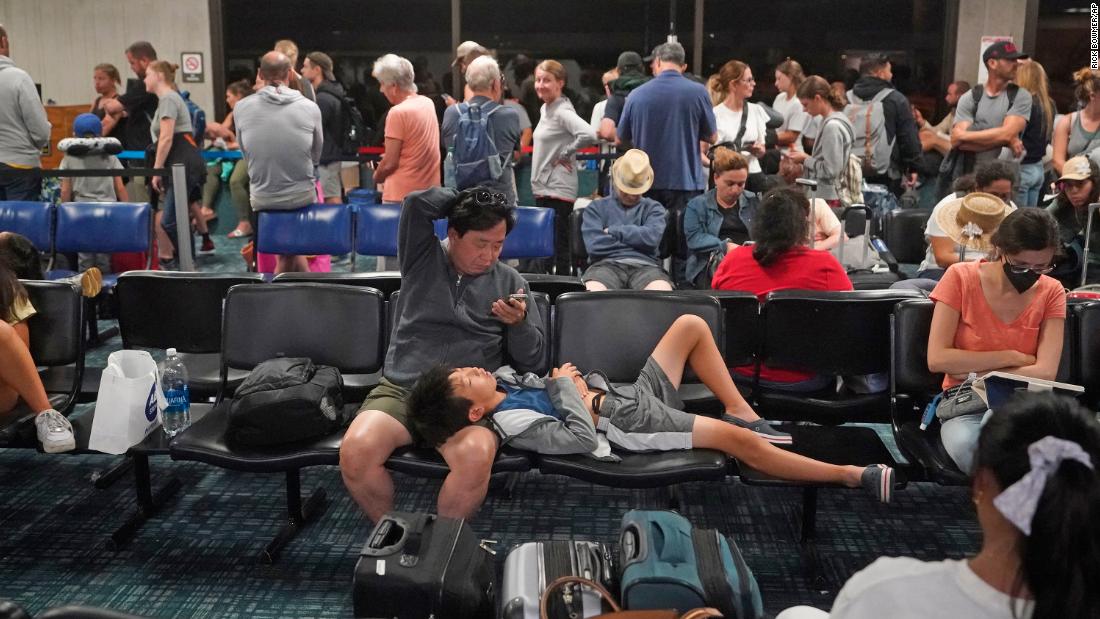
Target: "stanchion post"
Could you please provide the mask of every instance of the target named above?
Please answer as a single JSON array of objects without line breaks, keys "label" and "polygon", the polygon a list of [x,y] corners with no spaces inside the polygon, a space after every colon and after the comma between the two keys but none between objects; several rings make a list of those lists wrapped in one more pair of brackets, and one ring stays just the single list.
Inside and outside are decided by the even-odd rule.
[{"label": "stanchion post", "polygon": [[177,237],[176,242],[177,257],[181,271],[195,271],[191,239],[189,206],[186,183],[186,176],[183,164],[173,164],[171,169],[172,179],[172,190],[174,194]]}]

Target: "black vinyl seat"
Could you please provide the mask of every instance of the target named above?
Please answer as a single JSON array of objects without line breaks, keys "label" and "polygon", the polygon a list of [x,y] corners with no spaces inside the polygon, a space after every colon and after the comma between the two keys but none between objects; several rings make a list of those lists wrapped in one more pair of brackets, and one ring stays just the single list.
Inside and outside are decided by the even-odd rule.
[{"label": "black vinyl seat", "polygon": [[1085,401],[1091,410],[1096,410],[1100,405],[1100,303],[1089,303],[1085,304],[1074,304],[1072,307],[1077,320],[1078,341],[1077,352],[1077,369],[1079,384],[1086,387]]},{"label": "black vinyl seat", "polygon": [[557,297],[568,292],[584,292],[586,289],[579,277],[562,275],[523,273],[523,277],[528,283],[530,291],[546,293],[552,302],[556,301]]},{"label": "black vinyl seat", "polygon": [[885,214],[882,222],[884,242],[898,263],[907,264],[918,264],[923,261],[926,254],[927,244],[924,233],[927,222],[931,214],[932,209],[894,209]]},{"label": "black vinyl seat", "polygon": [[[722,308],[712,296],[650,291],[607,291],[595,293],[570,293],[562,295],[556,303],[553,333],[553,365],[571,362],[582,372],[600,370],[615,384],[628,384],[634,382],[656,344],[675,320],[685,314],[698,315],[706,321],[721,349],[722,345]],[[609,486],[636,487],[654,487],[684,482],[724,478],[728,469],[725,455],[715,451],[697,450],[657,453],[620,453],[624,461],[616,463],[598,461],[582,455],[562,456],[539,455],[537,459],[541,473],[565,475]],[[691,386],[695,374],[685,369],[684,382]]]},{"label": "black vinyl seat", "polygon": [[[320,283],[337,284],[373,288],[382,292],[384,299],[389,299],[399,291],[401,286],[401,274],[396,271],[386,271],[384,272],[295,272],[278,274],[272,279],[272,283]],[[351,398],[362,400],[378,384],[381,374],[376,372],[368,375],[348,374],[343,376],[345,390]],[[388,346],[389,327],[392,323],[388,319],[385,324],[383,348],[383,356]],[[387,301],[387,319],[389,314],[390,301]]]},{"label": "black vinyl seat", "polygon": [[[48,386],[47,393],[51,406],[64,415],[68,415],[76,404],[83,380],[85,344],[82,332],[85,304],[79,288],[68,282],[36,281],[22,280],[30,302],[38,312],[27,321],[30,338],[30,353],[37,367],[51,369],[66,369],[67,383]],[[15,410],[5,416],[9,421],[0,427],[0,447],[39,448],[34,418],[36,411],[31,411],[24,403],[20,403]]]},{"label": "black vinyl seat", "polygon": [[[784,290],[770,293],[761,309],[762,335],[759,359],[761,364],[771,367],[805,371],[828,376],[886,374],[889,370],[889,324],[894,305],[901,300],[921,297],[920,293],[911,290],[821,291]],[[855,421],[885,422],[889,420],[889,392],[861,394],[832,385],[818,392],[799,393],[777,389],[766,389],[757,384],[753,390],[760,415],[770,419],[809,421],[821,424],[836,424]]]},{"label": "black vinyl seat", "polygon": [[[758,360],[762,364],[829,375],[886,374],[889,370],[889,319],[895,305],[899,300],[921,296],[915,291],[880,290],[839,292],[785,290],[770,293],[761,308],[762,336]],[[889,419],[890,406],[889,393],[857,394],[831,387],[816,393],[796,393],[761,388],[757,382],[754,388],[756,410],[763,418],[808,421],[826,425],[784,427],[793,436],[793,444],[782,448],[813,458],[835,464],[852,465],[886,464],[896,468],[897,463],[877,433],[871,428],[838,425],[853,421],[884,421]],[[817,492],[824,484],[778,480],[741,464],[740,477],[745,484],[795,486],[803,488],[801,540],[808,543],[815,537]]]},{"label": "black vinyl seat", "polygon": [[[115,294],[119,302],[119,328],[124,348],[176,349],[188,370],[192,401],[203,401],[216,395],[220,384],[220,352],[222,340],[222,309],[228,290],[238,284],[263,284],[262,275],[246,273],[236,274],[171,272],[165,271],[130,271],[119,276]],[[235,369],[228,375],[230,392],[247,376],[247,372]]]},{"label": "black vinyl seat", "polygon": [[543,474],[565,476],[605,486],[624,488],[658,488],[687,482],[723,480],[728,472],[728,461],[726,455],[720,451],[708,449],[697,449],[660,452],[633,453],[615,449],[614,453],[622,460],[618,462],[596,460],[585,455],[536,455],[539,471]]},{"label": "black vinyl seat", "polygon": [[920,430],[919,423],[925,407],[941,390],[944,374],[930,372],[928,368],[927,347],[934,305],[931,300],[908,300],[895,306],[891,330],[891,412],[893,429],[897,445],[906,458],[918,466],[928,479],[944,485],[965,485],[969,483],[967,476],[958,469],[944,448],[939,438],[939,425],[936,421],[926,430]]},{"label": "black vinyl seat", "polygon": [[374,288],[381,292],[386,300],[401,287],[401,273],[396,271],[383,271],[381,272],[294,272],[278,274],[273,278],[272,283],[325,283],[367,287]]},{"label": "black vinyl seat", "polygon": [[341,372],[365,374],[377,371],[382,363],[384,305],[381,292],[368,288],[326,284],[304,283],[266,286],[237,286],[229,290],[224,313],[222,356],[222,388],[212,411],[172,440],[170,450],[173,460],[198,461],[228,469],[260,473],[282,473],[286,476],[289,519],[277,536],[264,550],[264,560],[271,561],[323,503],[325,495],[323,488],[317,488],[303,506],[300,488],[300,469],[305,466],[339,464],[339,446],[345,429],[306,444],[240,449],[227,443],[225,434],[229,402],[224,395],[229,367],[250,370],[263,361],[282,355],[308,357],[316,363],[337,367]]}]

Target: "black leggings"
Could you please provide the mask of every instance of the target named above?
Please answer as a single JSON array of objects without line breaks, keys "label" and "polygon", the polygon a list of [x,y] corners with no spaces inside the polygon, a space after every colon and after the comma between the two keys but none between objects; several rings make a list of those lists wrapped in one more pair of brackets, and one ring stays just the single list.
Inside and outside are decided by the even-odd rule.
[{"label": "black leggings", "polygon": [[[554,241],[555,255],[552,263],[558,275],[571,275],[570,228],[570,216],[573,210],[573,202],[547,197],[536,197],[535,203],[538,208],[552,208],[555,212],[555,236]],[[548,260],[533,260],[528,263],[529,268],[528,272],[549,272],[551,264]]]}]

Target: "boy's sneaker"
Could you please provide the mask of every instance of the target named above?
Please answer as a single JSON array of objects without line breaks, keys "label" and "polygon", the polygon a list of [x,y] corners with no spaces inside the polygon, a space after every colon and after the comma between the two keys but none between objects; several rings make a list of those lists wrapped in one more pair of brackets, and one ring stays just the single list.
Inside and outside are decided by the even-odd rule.
[{"label": "boy's sneaker", "polygon": [[894,484],[894,469],[883,464],[877,464],[866,467],[861,476],[861,486],[872,494],[882,503],[890,503],[892,498],[892,492]]},{"label": "boy's sneaker", "polygon": [[726,422],[751,431],[761,438],[774,444],[789,445],[793,443],[793,438],[790,434],[781,432],[772,427],[765,419],[759,419],[755,421],[749,422],[729,414],[723,414],[722,420]]},{"label": "boy's sneaker", "polygon": [[215,253],[215,247],[212,240],[209,235],[203,237],[201,246],[197,253],[199,255],[211,255]]},{"label": "boy's sneaker", "polygon": [[49,409],[35,416],[35,423],[37,431],[37,437],[46,453],[57,453],[70,451],[75,448],[75,441],[71,424],[68,419],[54,409]]}]

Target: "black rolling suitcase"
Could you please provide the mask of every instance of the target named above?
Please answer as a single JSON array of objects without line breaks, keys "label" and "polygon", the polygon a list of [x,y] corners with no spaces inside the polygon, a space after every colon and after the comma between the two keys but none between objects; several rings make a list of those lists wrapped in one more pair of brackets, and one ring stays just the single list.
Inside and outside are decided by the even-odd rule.
[{"label": "black rolling suitcase", "polygon": [[356,565],[353,582],[353,600],[355,616],[361,619],[480,619],[494,616],[495,572],[493,553],[475,535],[463,519],[440,518],[430,514],[393,512],[384,516],[372,531]]}]

